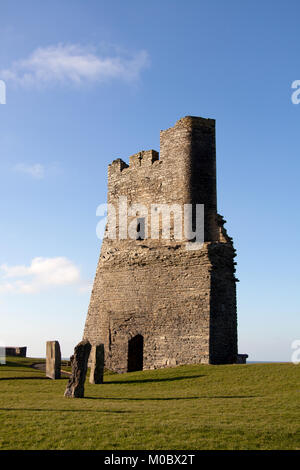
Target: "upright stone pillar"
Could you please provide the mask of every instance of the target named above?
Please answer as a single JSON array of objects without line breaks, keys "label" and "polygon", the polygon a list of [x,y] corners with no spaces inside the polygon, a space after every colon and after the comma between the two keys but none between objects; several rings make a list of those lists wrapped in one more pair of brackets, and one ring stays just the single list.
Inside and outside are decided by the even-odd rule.
[{"label": "upright stone pillar", "polygon": [[87,370],[88,359],[90,354],[91,348],[91,344],[86,340],[79,343],[74,349],[74,354],[71,358],[72,373],[65,391],[64,396],[68,397],[79,398],[84,398],[84,386]]},{"label": "upright stone pillar", "polygon": [[92,384],[102,384],[103,382],[104,364],[104,344],[100,343],[99,344],[93,345],[91,351],[90,355],[91,369],[89,381]]},{"label": "upright stone pillar", "polygon": [[47,341],[46,346],[46,375],[48,378],[55,379],[60,379],[61,377],[61,355],[60,346],[58,341]]}]

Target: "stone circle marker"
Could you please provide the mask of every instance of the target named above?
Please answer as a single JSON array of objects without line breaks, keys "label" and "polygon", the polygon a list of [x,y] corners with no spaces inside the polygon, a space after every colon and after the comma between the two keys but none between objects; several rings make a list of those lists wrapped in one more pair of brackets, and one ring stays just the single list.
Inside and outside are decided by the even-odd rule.
[{"label": "stone circle marker", "polygon": [[61,355],[60,346],[58,341],[47,341],[46,346],[46,375],[48,378],[55,379],[60,379],[61,377]]},{"label": "stone circle marker", "polygon": [[89,382],[92,384],[102,384],[103,382],[104,364],[104,344],[100,343],[99,344],[93,345],[91,351],[90,355],[91,367]]},{"label": "stone circle marker", "polygon": [[84,398],[84,386],[87,370],[88,360],[90,353],[91,349],[91,345],[87,340],[79,342],[74,349],[74,354],[71,358],[72,373],[65,391],[64,396],[68,397],[77,398]]}]

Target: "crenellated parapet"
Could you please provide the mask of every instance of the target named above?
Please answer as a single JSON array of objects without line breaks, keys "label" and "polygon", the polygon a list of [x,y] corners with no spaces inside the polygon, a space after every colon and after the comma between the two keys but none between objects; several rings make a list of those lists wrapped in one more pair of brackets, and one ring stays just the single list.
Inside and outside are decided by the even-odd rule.
[{"label": "crenellated parapet", "polygon": [[113,161],[108,167],[108,171],[109,177],[112,176],[121,175],[123,171],[128,169],[130,170],[142,168],[151,168],[153,164],[159,160],[159,153],[152,149],[145,151],[141,151],[129,157],[129,165],[121,159],[119,158]]},{"label": "crenellated parapet", "polygon": [[147,151],[142,151],[130,156],[129,161],[129,168],[152,167],[153,163],[159,160],[159,153],[152,149]]},{"label": "crenellated parapet", "polygon": [[108,173],[110,174],[108,175],[121,173],[124,169],[128,168],[128,164],[125,162],[120,158],[117,159],[115,159],[108,167]]}]

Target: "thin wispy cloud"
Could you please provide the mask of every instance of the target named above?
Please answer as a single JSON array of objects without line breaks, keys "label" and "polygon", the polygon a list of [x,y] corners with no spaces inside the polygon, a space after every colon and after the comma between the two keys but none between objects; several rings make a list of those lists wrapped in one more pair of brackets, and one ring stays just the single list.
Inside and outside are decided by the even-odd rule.
[{"label": "thin wispy cloud", "polygon": [[130,81],[138,79],[143,69],[149,65],[149,58],[147,52],[143,50],[131,55],[118,51],[114,54],[110,53],[110,55],[97,53],[94,49],[74,44],[60,44],[47,47],[41,47],[34,50],[28,58],[16,61],[8,69],[0,70],[0,76],[3,80],[10,81],[22,86],[43,86],[57,84],[74,84],[79,85],[87,83],[100,83],[108,80],[115,79]]},{"label": "thin wispy cloud", "polygon": [[79,293],[83,294],[87,293],[90,294],[92,290],[93,286],[93,283],[89,282],[83,282],[81,286],[79,288]]},{"label": "thin wispy cloud", "polygon": [[87,283],[81,280],[79,268],[71,261],[65,257],[55,257],[51,258],[37,257],[31,261],[30,266],[22,265],[9,266],[5,264],[0,265],[0,293],[21,293],[33,294],[50,288],[71,285],[77,286],[80,293]]},{"label": "thin wispy cloud", "polygon": [[45,175],[45,170],[44,166],[38,163],[31,165],[27,165],[23,163],[20,163],[16,165],[15,164],[14,171],[26,174],[30,176],[35,179],[43,179]]}]

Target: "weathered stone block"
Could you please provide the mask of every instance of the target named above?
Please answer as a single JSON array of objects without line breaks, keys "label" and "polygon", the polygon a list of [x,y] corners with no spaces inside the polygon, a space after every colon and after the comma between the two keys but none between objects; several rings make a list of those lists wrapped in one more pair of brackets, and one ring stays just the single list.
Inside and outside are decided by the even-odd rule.
[{"label": "weathered stone block", "polygon": [[88,360],[90,354],[91,348],[91,344],[87,341],[81,341],[74,349],[74,354],[71,358],[72,373],[65,391],[64,396],[68,397],[77,398],[84,398],[84,385],[86,377]]},{"label": "weathered stone block", "polygon": [[9,347],[5,347],[5,350],[6,356],[26,357],[27,347],[21,347],[7,346]]},{"label": "weathered stone block", "polygon": [[248,356],[247,354],[237,354],[236,360],[236,364],[246,364],[246,363]]},{"label": "weathered stone block", "polygon": [[46,376],[52,379],[60,379],[61,377],[61,355],[60,346],[58,341],[47,341],[46,346]]},{"label": "weathered stone block", "polygon": [[89,382],[92,384],[102,384],[103,382],[104,364],[104,344],[100,343],[101,344],[94,345],[92,346],[90,356],[91,369],[90,374]]}]

